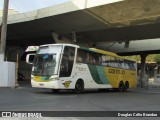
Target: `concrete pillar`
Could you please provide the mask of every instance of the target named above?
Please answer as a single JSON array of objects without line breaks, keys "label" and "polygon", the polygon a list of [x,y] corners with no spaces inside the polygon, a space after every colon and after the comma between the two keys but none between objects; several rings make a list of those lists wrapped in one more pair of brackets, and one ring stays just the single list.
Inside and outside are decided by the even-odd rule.
[{"label": "concrete pillar", "polygon": [[145,75],[146,63],[146,57],[149,55],[145,54],[140,55],[141,57],[141,63],[140,74],[139,83],[141,88],[145,88],[143,87],[148,88],[148,78],[146,74]]},{"label": "concrete pillar", "polygon": [[157,65],[154,69],[154,84],[157,80],[157,76],[158,72],[157,73],[158,69],[158,67]]},{"label": "concrete pillar", "polygon": [[2,25],[0,26],[2,26],[1,30],[0,41],[0,61],[5,61],[5,55],[6,45],[6,41],[7,27],[7,22],[8,12],[9,0],[4,0],[3,12],[2,21]]}]

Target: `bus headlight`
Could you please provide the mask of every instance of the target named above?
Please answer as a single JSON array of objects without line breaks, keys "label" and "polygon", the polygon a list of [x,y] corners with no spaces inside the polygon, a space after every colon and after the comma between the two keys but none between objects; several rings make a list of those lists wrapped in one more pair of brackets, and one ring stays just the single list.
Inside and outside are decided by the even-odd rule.
[{"label": "bus headlight", "polygon": [[60,79],[57,77],[55,78],[50,78],[49,81],[53,81],[58,80]]}]

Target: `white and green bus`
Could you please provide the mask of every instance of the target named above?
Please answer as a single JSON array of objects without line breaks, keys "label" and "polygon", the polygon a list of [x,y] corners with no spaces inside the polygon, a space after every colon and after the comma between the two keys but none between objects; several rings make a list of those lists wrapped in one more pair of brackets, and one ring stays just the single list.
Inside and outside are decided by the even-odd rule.
[{"label": "white and green bus", "polygon": [[[76,45],[70,44],[49,44],[40,46],[34,58],[31,76],[31,83],[32,87],[41,88],[47,88],[51,89],[55,92],[58,92],[63,89],[73,90],[76,92],[81,92],[85,89],[107,89],[112,88],[116,89],[120,91],[125,91],[129,88],[136,87],[137,74],[136,67],[136,62],[134,61],[128,60],[113,53],[93,48],[87,48]],[[31,55],[27,55],[27,63],[31,63],[30,61]]]}]

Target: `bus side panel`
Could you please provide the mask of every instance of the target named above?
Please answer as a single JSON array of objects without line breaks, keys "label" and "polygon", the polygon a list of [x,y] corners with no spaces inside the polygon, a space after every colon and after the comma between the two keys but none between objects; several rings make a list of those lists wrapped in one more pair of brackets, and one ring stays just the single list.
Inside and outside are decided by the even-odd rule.
[{"label": "bus side panel", "polygon": [[[118,69],[115,68],[111,68],[111,67],[105,67],[105,71],[108,78],[108,79],[110,83],[113,88],[118,88],[119,80],[118,80],[118,77],[120,75]],[[119,74],[119,75],[118,75]]]},{"label": "bus side panel", "polygon": [[129,82],[129,86],[130,88],[132,87],[136,87],[136,71],[130,70],[121,69],[108,67],[105,67],[105,70],[109,81],[113,88],[118,88],[119,86],[120,81],[123,81],[124,85],[127,80]]},{"label": "bus side panel", "polygon": [[82,79],[84,83],[84,88],[90,88],[94,87],[91,81],[92,81],[92,78],[89,71],[87,64],[79,63],[75,63],[70,77],[61,77],[59,81],[59,85],[60,89],[75,89],[75,85],[77,81],[77,80]]},{"label": "bus side panel", "polygon": [[132,70],[126,70],[126,75],[125,73],[126,79],[126,81],[127,79],[129,83],[129,87],[132,88],[136,87],[137,85],[137,78],[136,71]]},{"label": "bus side panel", "polygon": [[111,88],[111,85],[110,85],[108,80],[107,80],[105,72],[104,67],[100,66],[85,64],[81,63],[75,63],[75,65],[71,76],[70,79],[71,80],[73,84],[72,83],[70,88],[73,88],[74,89],[76,81],[79,79],[82,79],[84,82],[84,87],[85,89],[100,88]]},{"label": "bus side panel", "polygon": [[94,81],[98,84],[109,84],[109,82],[107,76],[105,72],[105,70],[103,66],[93,65],[88,65],[90,72]]}]

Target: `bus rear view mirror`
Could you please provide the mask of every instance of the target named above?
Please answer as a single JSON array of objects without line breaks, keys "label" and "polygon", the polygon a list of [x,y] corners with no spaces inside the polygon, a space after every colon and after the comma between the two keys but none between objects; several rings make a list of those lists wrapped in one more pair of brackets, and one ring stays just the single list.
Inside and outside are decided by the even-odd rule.
[{"label": "bus rear view mirror", "polygon": [[28,54],[26,57],[26,62],[29,64],[33,64],[34,59],[35,55],[36,54]]}]

